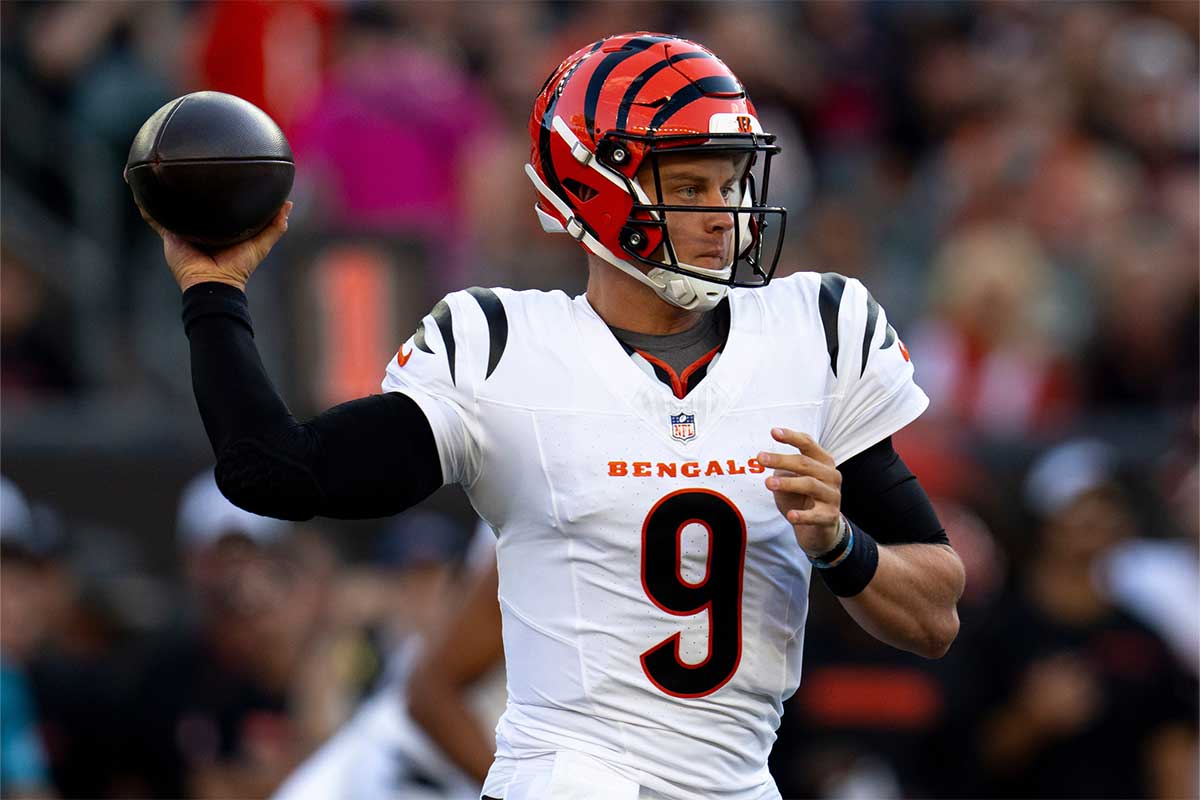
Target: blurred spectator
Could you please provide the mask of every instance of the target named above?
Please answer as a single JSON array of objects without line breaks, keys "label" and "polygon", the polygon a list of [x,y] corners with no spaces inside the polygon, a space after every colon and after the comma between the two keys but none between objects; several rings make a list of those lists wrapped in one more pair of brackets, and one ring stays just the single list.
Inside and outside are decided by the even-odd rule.
[{"label": "blurred spectator", "polygon": [[42,401],[74,397],[82,387],[77,358],[73,346],[73,319],[66,299],[42,276],[32,269],[8,244],[0,248],[0,334],[0,389],[10,412]]},{"label": "blurred spectator", "polygon": [[39,721],[25,669],[43,634],[47,617],[40,577],[41,555],[30,509],[20,490],[6,478],[0,477],[0,639],[0,795],[17,798],[50,797],[49,779],[43,742],[38,729]]},{"label": "blurred spectator", "polygon": [[[21,5],[18,10],[7,9],[10,23],[21,33],[5,50],[5,109],[23,115],[27,125],[5,127],[5,173],[34,198],[44,199],[56,222],[70,223],[109,251],[127,279],[142,274],[147,262],[129,263],[127,249],[146,231],[120,178],[131,140],[147,117],[179,91],[182,80],[181,40],[187,28],[183,5],[171,3],[146,4],[123,0],[98,3],[78,2]],[[129,283],[105,287],[123,301]]]},{"label": "blurred spectator", "polygon": [[955,421],[996,434],[1028,434],[1061,422],[1075,409],[1069,364],[1057,346],[1045,318],[1050,278],[1045,258],[1037,242],[1022,229],[1003,226],[971,228],[947,240],[936,261],[932,284],[938,316],[912,336],[913,349],[920,354],[920,381],[931,399],[932,410],[947,423]]},{"label": "blurred spectator", "polygon": [[1187,680],[1160,639],[1146,627],[1114,605],[1095,580],[1097,568],[1115,545],[1137,531],[1136,518],[1115,478],[1113,455],[1100,444],[1086,442],[1065,444],[1044,456],[1028,474],[1026,498],[1041,520],[1037,542],[1016,586],[998,598],[985,630],[969,644],[979,764],[977,796],[1068,797],[1185,797],[1196,791],[1188,772],[1194,763],[1196,684]]},{"label": "blurred spectator", "polygon": [[1197,93],[1198,83],[1195,42],[1171,20],[1153,16],[1131,17],[1113,29],[1101,54],[1100,77],[1105,100],[1100,110],[1112,131],[1155,166],[1168,162],[1180,150],[1195,152],[1200,134],[1196,117],[1198,109]]},{"label": "blurred spectator", "polygon": [[51,778],[58,793],[65,797],[103,797],[124,795],[127,785],[122,750],[129,717],[126,708],[136,642],[151,626],[162,624],[169,615],[170,595],[146,574],[137,553],[115,532],[83,521],[63,530],[63,523],[45,506],[36,506],[34,519],[44,532],[59,525],[53,546],[46,550],[39,569],[38,591],[42,599],[40,620],[43,631],[38,647],[28,662],[27,674],[36,700]]},{"label": "blurred spectator", "polygon": [[284,3],[261,0],[243,0],[235,3],[208,3],[198,10],[194,32],[197,54],[196,74],[192,81],[197,89],[221,91],[242,97],[267,112],[287,134],[296,120],[308,112],[323,81],[330,57],[331,42],[342,10],[342,4],[320,0],[294,0]]},{"label": "blurred spectator", "polygon": [[419,245],[439,270],[431,278],[457,286],[472,237],[471,222],[464,214],[464,202],[459,187],[497,121],[490,101],[462,67],[421,40],[404,36],[408,7],[377,3],[362,3],[352,7],[336,42],[336,61],[309,114],[297,122],[291,141],[298,162],[304,162],[309,204],[299,212],[327,227],[349,231],[405,234]]},{"label": "blurred spectator", "polygon": [[196,604],[196,623],[174,632],[151,648],[134,697],[130,765],[147,795],[158,797],[265,797],[312,744],[305,739],[294,694],[309,656],[305,650],[321,612],[320,601],[330,573],[323,554],[309,552],[315,543],[301,539],[285,523],[242,512],[224,499],[208,470],[188,485],[181,501],[177,528],[188,582]]},{"label": "blurred spectator", "polygon": [[1195,334],[1200,321],[1200,280],[1196,268],[1197,249],[1177,232],[1160,224],[1127,222],[1098,278],[1098,310],[1097,331],[1085,360],[1092,403],[1099,408],[1160,406],[1170,408],[1187,407],[1196,402],[1200,369],[1200,345]]},{"label": "blurred spectator", "polygon": [[943,796],[954,793],[964,765],[944,736],[956,707],[957,681],[966,680],[961,664],[962,650],[957,646],[942,660],[928,661],[880,644],[854,624],[819,586],[812,591],[810,616],[806,632],[805,674],[795,695],[785,702],[785,711],[770,760],[771,771],[783,797],[884,798]]}]

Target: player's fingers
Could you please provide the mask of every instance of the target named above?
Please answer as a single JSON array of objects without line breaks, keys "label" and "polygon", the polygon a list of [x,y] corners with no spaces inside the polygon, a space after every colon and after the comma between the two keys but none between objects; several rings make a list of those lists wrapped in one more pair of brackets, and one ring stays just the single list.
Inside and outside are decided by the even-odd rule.
[{"label": "player's fingers", "polygon": [[827,526],[837,524],[840,514],[837,509],[827,505],[821,504],[809,509],[791,509],[786,514],[787,521],[794,525]]},{"label": "player's fingers", "polygon": [[766,479],[767,488],[772,491],[807,496],[824,503],[840,505],[840,493],[838,489],[810,476],[786,477],[772,475]]},{"label": "player's fingers", "polygon": [[820,446],[813,437],[806,433],[780,427],[772,428],[772,437],[777,441],[794,446],[802,453],[820,462],[834,467],[834,461],[831,455]]},{"label": "player's fingers", "polygon": [[841,473],[835,467],[799,453],[778,454],[774,453],[760,453],[758,459],[761,464],[780,470],[785,470],[798,475],[810,475],[834,486],[840,487],[842,482]]},{"label": "player's fingers", "polygon": [[250,241],[251,246],[257,257],[255,261],[262,261],[288,229],[288,217],[293,206],[292,201],[286,201],[271,223]]},{"label": "player's fingers", "polygon": [[275,232],[274,240],[272,244],[279,239],[288,228],[288,219],[291,211],[294,205],[291,201],[286,201],[277,213],[271,224],[262,233]]}]

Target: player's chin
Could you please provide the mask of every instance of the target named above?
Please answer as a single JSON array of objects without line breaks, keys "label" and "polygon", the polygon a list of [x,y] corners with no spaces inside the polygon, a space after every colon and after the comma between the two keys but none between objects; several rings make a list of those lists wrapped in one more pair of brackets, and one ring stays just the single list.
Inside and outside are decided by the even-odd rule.
[{"label": "player's chin", "polygon": [[731,259],[723,255],[704,254],[706,255],[696,255],[685,262],[694,266],[714,270],[722,270],[731,266]]}]

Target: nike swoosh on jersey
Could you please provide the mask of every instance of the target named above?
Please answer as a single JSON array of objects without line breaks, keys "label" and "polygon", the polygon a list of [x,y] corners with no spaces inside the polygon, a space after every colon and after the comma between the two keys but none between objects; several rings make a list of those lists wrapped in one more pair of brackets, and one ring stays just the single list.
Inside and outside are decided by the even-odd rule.
[{"label": "nike swoosh on jersey", "polygon": [[404,367],[411,357],[413,351],[411,349],[406,355],[403,351],[402,347],[397,353],[396,360],[399,367]]}]

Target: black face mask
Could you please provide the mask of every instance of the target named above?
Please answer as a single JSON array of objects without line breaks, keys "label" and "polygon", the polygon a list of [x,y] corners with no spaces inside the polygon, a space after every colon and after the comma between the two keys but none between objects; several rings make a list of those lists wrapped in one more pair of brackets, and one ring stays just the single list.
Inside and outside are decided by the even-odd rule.
[{"label": "black face mask", "polygon": [[[643,160],[653,172],[655,194],[651,203],[635,202],[621,234],[621,250],[631,261],[653,268],[662,269],[719,284],[737,287],[761,287],[769,283],[776,269],[783,245],[787,213],[783,207],[767,205],[771,160],[780,150],[770,134],[714,133],[701,140],[694,135],[673,136],[617,134],[606,135],[597,145],[597,158],[622,176],[632,197],[641,197],[639,186],[619,169],[629,158],[629,143],[636,143],[647,150]],[[672,205],[664,201],[660,161],[661,156],[677,154],[717,155],[727,154],[744,156],[735,202],[725,206]],[[727,277],[720,277],[691,269],[678,258],[666,224],[666,213],[724,213],[734,216],[734,257]]]}]

